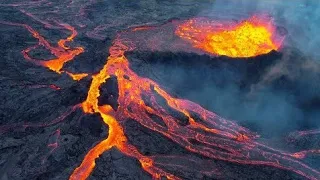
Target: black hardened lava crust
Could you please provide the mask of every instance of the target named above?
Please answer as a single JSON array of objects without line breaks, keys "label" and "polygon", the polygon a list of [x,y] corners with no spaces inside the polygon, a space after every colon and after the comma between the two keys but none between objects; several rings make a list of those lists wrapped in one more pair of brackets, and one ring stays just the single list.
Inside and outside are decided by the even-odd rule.
[{"label": "black hardened lava crust", "polygon": [[[78,33],[73,42],[69,42],[70,47],[83,46],[85,51],[63,66],[63,70],[93,75],[99,72],[107,61],[110,46],[118,33],[132,27],[148,24],[156,25],[165,23],[172,19],[186,19],[197,16],[201,11],[211,12],[212,0],[199,1],[193,0],[161,0],[122,1],[116,0],[100,1],[90,0],[86,1],[45,0],[37,1],[3,0],[0,3],[0,180],[61,180],[68,179],[90,149],[108,136],[108,128],[98,114],[85,114],[81,108],[72,108],[85,100],[92,80],[91,75],[79,81],[74,81],[65,73],[58,74],[28,61],[23,57],[21,50],[39,43],[23,26],[13,26],[2,24],[4,22],[28,24],[56,47],[57,41],[70,35],[70,32],[57,25],[59,23],[72,25]],[[199,103],[203,107],[261,134],[263,140],[275,147],[291,152],[309,149],[319,149],[320,143],[318,135],[303,137],[292,134],[288,135],[291,131],[316,129],[319,125],[318,120],[320,109],[320,74],[314,70],[320,66],[316,63],[309,68],[308,59],[296,49],[285,49],[280,52],[273,51],[268,54],[250,58],[232,58],[221,56],[202,55],[183,52],[169,52],[135,51],[126,53],[131,67],[138,75],[152,79],[172,95]],[[183,179],[191,180],[216,179],[272,179],[287,180],[304,178],[292,172],[271,167],[242,165],[218,160],[207,162],[207,158],[188,151],[162,135],[145,127],[133,120],[128,119],[122,122],[128,141],[137,147],[140,152],[146,156],[161,155],[184,156],[197,161],[193,162],[186,158],[183,163],[190,168],[186,169],[159,165],[163,169]],[[96,166],[88,179],[97,180],[148,180],[153,178],[142,169],[138,160],[128,157],[115,147],[101,155],[96,161]],[[118,107],[118,88],[117,79],[113,76],[100,86],[99,105],[110,104],[115,111]],[[40,59],[55,58],[48,50],[40,47],[29,53],[33,58]],[[319,157],[313,155],[305,160],[316,169],[319,169]],[[206,162],[206,166],[211,167],[212,172],[201,172],[196,162]],[[175,114],[183,125],[187,124],[182,114]]]},{"label": "black hardened lava crust", "polygon": [[[313,118],[320,107],[319,105],[320,91],[317,84],[320,73],[301,68],[308,60],[303,57],[296,49],[284,49],[284,53],[273,51],[267,54],[249,58],[232,58],[225,56],[214,56],[180,52],[175,53],[169,52],[142,52],[136,51],[126,53],[130,60],[130,67],[141,76],[151,78],[177,96],[183,98],[191,100],[200,104],[206,108],[219,114],[242,123],[249,128],[269,136],[271,131],[280,131],[282,132],[272,133],[276,135],[289,133],[298,126],[298,129],[311,128],[317,124],[317,120]],[[252,101],[259,101],[255,106],[267,107],[273,103],[285,103],[293,104],[294,108],[293,116],[300,116],[297,118],[287,117],[283,117],[283,122],[290,118],[290,123],[295,124],[294,126],[286,125],[281,125],[281,117],[277,120],[280,126],[287,126],[284,128],[274,129],[274,127],[266,126],[263,122],[247,120],[255,116],[256,109],[251,112],[243,104],[250,106]],[[279,70],[280,67],[284,71],[288,71],[294,75],[272,73]],[[267,121],[270,117],[259,114],[260,121]],[[306,79],[311,77],[316,81],[309,81]],[[265,112],[272,113],[273,109],[270,109]],[[280,97],[277,102],[272,99]],[[290,58],[290,63],[285,60]],[[233,112],[230,113],[230,107]]]}]

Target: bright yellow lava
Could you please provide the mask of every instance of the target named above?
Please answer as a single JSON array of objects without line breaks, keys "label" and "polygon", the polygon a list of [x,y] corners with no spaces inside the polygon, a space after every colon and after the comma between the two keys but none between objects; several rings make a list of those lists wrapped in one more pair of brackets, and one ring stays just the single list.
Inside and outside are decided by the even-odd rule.
[{"label": "bright yellow lava", "polygon": [[178,36],[191,42],[194,47],[198,48],[210,53],[218,55],[223,55],[231,57],[252,57],[263,54],[266,54],[273,50],[278,50],[281,44],[274,41],[274,27],[269,23],[264,23],[253,18],[249,20],[244,21],[239,24],[225,30],[221,30],[217,28],[211,27],[210,23],[203,23],[203,24],[196,19],[190,20],[182,24],[177,28],[176,33]]}]

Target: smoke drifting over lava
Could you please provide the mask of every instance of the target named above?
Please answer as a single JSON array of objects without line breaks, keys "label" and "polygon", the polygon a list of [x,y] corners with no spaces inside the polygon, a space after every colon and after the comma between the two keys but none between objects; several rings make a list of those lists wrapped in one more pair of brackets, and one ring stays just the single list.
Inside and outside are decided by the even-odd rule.
[{"label": "smoke drifting over lava", "polygon": [[[301,48],[302,53],[290,46],[293,38],[291,28],[272,10],[265,12],[246,1],[239,1],[230,5],[227,1],[160,1],[107,1],[71,1],[54,2],[43,0],[27,2],[2,2],[0,6],[5,12],[0,14],[3,36],[0,40],[4,46],[0,52],[4,58],[1,79],[2,97],[5,103],[1,110],[0,134],[4,137],[1,146],[0,177],[16,179],[134,179],[245,179],[249,177],[255,179],[309,179],[316,180],[320,178],[318,120],[320,92],[318,64],[306,58],[306,49]],[[222,12],[232,6],[240,8],[230,13]],[[266,14],[271,14],[268,20],[260,18]],[[5,159],[15,153],[19,158]],[[8,171],[12,166],[16,171]],[[151,12],[151,16],[144,15]]]},{"label": "smoke drifting over lava", "polygon": [[[271,0],[272,1],[249,1],[243,0],[237,1],[225,0],[227,1],[217,0],[212,7],[198,14],[201,16],[208,16],[220,19],[224,19],[238,21],[239,18],[251,16],[258,12],[271,17],[277,27],[278,31],[284,33],[286,37],[283,43],[284,50],[281,50],[284,55],[281,59],[267,68],[264,75],[259,76],[259,82],[251,86],[250,93],[246,93],[245,100],[240,94],[244,93],[236,84],[230,84],[225,88],[220,88],[215,85],[204,87],[204,93],[191,92],[192,96],[201,98],[205,100],[209,94],[220,94],[216,102],[210,102],[213,109],[220,109],[218,111],[233,119],[240,119],[257,125],[257,128],[264,132],[269,136],[287,132],[298,127],[304,126],[316,129],[320,127],[317,118],[318,105],[317,101],[319,93],[313,90],[319,88],[318,84],[319,78],[319,65],[318,61],[320,57],[317,50],[320,40],[317,36],[318,32],[315,27],[319,26],[317,22],[319,18],[320,10],[319,2],[313,0],[309,1],[291,1],[291,2]],[[304,107],[307,103],[309,108]],[[287,94],[288,91],[294,94]],[[205,94],[203,97],[199,94]],[[225,12],[231,12],[226,14]]]},{"label": "smoke drifting over lava", "polygon": [[281,26],[285,27],[288,32],[286,40],[285,45],[298,48],[301,52],[309,56],[319,58],[320,55],[317,50],[319,46],[320,40],[318,33],[318,25],[320,9],[320,6],[317,0],[305,0],[283,1],[273,0],[263,1],[241,0],[237,1],[229,0],[216,0],[214,4],[209,8],[199,13],[200,16],[210,16],[219,18],[230,19],[237,19],[247,17],[257,13],[261,14],[265,14],[270,16],[274,18],[275,23]]}]

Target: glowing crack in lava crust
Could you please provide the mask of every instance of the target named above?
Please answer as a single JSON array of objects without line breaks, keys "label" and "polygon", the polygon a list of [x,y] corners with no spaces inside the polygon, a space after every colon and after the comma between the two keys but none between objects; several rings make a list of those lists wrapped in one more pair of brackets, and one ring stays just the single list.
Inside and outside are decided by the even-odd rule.
[{"label": "glowing crack in lava crust", "polygon": [[[226,120],[194,103],[190,101],[173,97],[160,87],[157,83],[150,79],[141,77],[131,70],[125,52],[136,50],[139,43],[133,38],[138,34],[143,37],[150,28],[135,28],[118,34],[109,50],[110,55],[100,72],[92,76],[92,80],[86,100],[80,105],[85,113],[98,113],[109,128],[108,137],[104,140],[98,143],[88,151],[80,165],[71,173],[70,180],[88,179],[95,166],[95,160],[106,151],[114,147],[126,155],[135,158],[140,162],[143,169],[151,175],[153,179],[160,179],[164,176],[168,179],[181,179],[178,176],[160,167],[163,166],[185,168],[185,164],[179,164],[179,159],[184,157],[159,155],[148,156],[141,154],[137,148],[128,141],[123,128],[123,122],[129,120],[136,121],[145,127],[161,134],[187,150],[205,157],[210,160],[220,160],[234,163],[250,165],[265,165],[294,172],[308,179],[316,180],[320,178],[320,172],[310,167],[301,161],[306,155],[319,152],[319,150],[309,150],[293,153],[275,149],[258,141],[259,135],[231,121]],[[60,40],[57,47],[52,46],[38,33],[29,26],[23,24],[5,23],[11,25],[24,27],[39,40],[39,44],[23,51],[24,57],[39,65],[43,65],[60,74],[63,63],[73,59],[77,55],[85,50],[81,47],[73,48],[65,47],[64,42],[72,40],[76,34],[75,29],[65,24],[61,25],[72,32],[71,36],[65,40]],[[114,109],[109,105],[99,105],[100,86],[112,77],[116,77],[118,84],[118,107]],[[40,45],[44,46],[58,57],[47,62],[34,60],[28,55],[28,51]],[[268,44],[270,49],[261,51],[258,53],[266,53],[271,49],[276,49],[280,45],[274,45],[267,39],[259,39],[259,43]],[[171,158],[171,163],[158,162],[162,158]],[[70,72],[71,77],[76,80],[80,79],[86,75],[73,76]],[[205,167],[209,171],[203,172],[208,174],[216,170]],[[154,116],[159,117],[164,123],[154,120]],[[251,25],[247,25],[242,31],[250,30]],[[177,26],[176,32],[179,32],[183,24]],[[192,33],[190,39],[196,38],[196,34]],[[160,97],[165,103],[158,102]],[[228,41],[232,47],[232,41]],[[244,56],[243,53],[237,56]],[[209,28],[205,25],[204,29]],[[73,108],[81,107],[78,105]]]},{"label": "glowing crack in lava crust", "polygon": [[218,55],[225,55],[231,57],[252,57],[263,54],[266,54],[273,50],[278,50],[281,44],[279,40],[274,36],[275,32],[275,28],[271,22],[272,21],[266,22],[264,20],[253,17],[248,20],[246,20],[238,24],[230,25],[223,23],[219,23],[208,20],[202,18],[189,20],[179,26],[176,31],[176,34],[182,38],[187,40],[191,42],[194,47],[199,48],[207,52]]}]

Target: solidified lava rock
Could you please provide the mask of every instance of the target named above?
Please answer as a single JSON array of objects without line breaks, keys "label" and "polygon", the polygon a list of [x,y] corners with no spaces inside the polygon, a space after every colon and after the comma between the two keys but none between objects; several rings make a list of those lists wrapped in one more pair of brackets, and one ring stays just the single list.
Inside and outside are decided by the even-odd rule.
[{"label": "solidified lava rock", "polygon": [[110,151],[103,153],[101,157],[96,161],[97,165],[97,166],[91,175],[89,179],[99,180],[100,179],[125,179],[129,180],[133,179],[146,180],[152,179],[149,174],[144,171],[139,164],[139,162],[135,159],[126,156],[118,150],[116,148],[112,148]]},{"label": "solidified lava rock", "polygon": [[[206,108],[215,112],[223,117],[234,120],[254,131],[266,136],[276,136],[286,134],[294,130],[297,126],[302,128],[313,128],[317,123],[315,119],[316,115],[320,108],[318,99],[320,98],[319,83],[314,83],[320,80],[320,73],[316,69],[320,65],[307,59],[295,49],[288,48],[280,52],[272,51],[267,54],[249,58],[232,58],[224,56],[213,56],[179,52],[169,52],[135,51],[127,53],[131,68],[141,76],[150,78],[158,83],[173,95],[196,102]],[[277,128],[269,125],[274,123],[277,123]],[[305,65],[314,66],[314,71]],[[310,81],[307,79],[313,79],[316,81]]]},{"label": "solidified lava rock", "polygon": [[[268,54],[250,58],[232,58],[225,56],[220,56],[214,57],[207,55],[202,55],[190,53],[180,52],[175,53],[171,52],[143,52],[135,51],[133,52],[128,52],[127,55],[131,62],[131,68],[140,75],[152,78],[156,78],[161,81],[159,83],[169,87],[174,86],[180,87],[180,90],[176,88],[173,90],[179,92],[188,89],[198,88],[204,85],[212,82],[218,86],[224,87],[230,84],[235,84],[239,86],[239,88],[249,90],[250,85],[258,82],[266,71],[273,65],[275,65],[281,59],[282,54],[273,50]],[[147,67],[153,70],[146,70]]]},{"label": "solidified lava rock", "polygon": [[[208,162],[206,157],[185,150],[184,147],[178,146],[172,141],[157,132],[151,130],[144,127],[134,120],[128,119],[124,124],[124,129],[130,143],[137,147],[140,152],[145,155],[150,156],[158,155],[164,157],[164,159],[159,158],[156,162],[156,165],[158,161],[159,166],[170,172],[173,172],[177,176],[183,179],[191,180],[192,179],[198,180],[207,179],[233,179],[235,176],[238,179],[248,179],[248,177],[255,179],[260,179],[267,180],[271,177],[273,179],[281,179],[288,180],[293,179],[302,180],[304,178],[288,171],[266,166],[249,166],[217,160],[213,160]],[[189,167],[182,169],[178,166],[170,165],[170,163],[166,166],[161,163],[169,162],[170,161],[170,157],[179,157],[179,156],[183,157],[179,161],[183,162],[184,166]],[[199,169],[196,163],[200,163],[202,168],[204,164],[207,164],[208,169]],[[104,164],[109,162],[107,160],[103,160]],[[125,174],[131,170],[126,170]],[[212,174],[208,173],[212,170]],[[132,180],[136,178],[128,178]]]},{"label": "solidified lava rock", "polygon": [[[94,146],[108,136],[108,129],[97,114],[84,114],[80,108],[71,112],[69,108],[84,101],[91,81],[90,76],[76,83],[65,74],[58,74],[24,59],[21,50],[38,44],[38,40],[31,35],[23,26],[13,26],[0,24],[0,31],[0,137],[0,179],[20,180],[31,179],[45,180],[50,179],[67,179],[75,168],[79,166],[87,152]],[[295,61],[300,55],[294,53],[288,57],[289,61],[284,61],[283,54],[275,52],[250,59],[234,59],[186,53],[152,52],[132,52],[127,54],[132,68],[140,75],[153,79],[172,94],[198,102],[203,106],[229,118],[243,123],[242,119],[254,119],[244,124],[254,130],[263,130],[258,122],[271,122],[262,126],[275,128],[283,126],[282,120],[288,118],[288,126],[298,121],[299,126],[293,129],[316,128],[319,114],[319,75],[312,70],[316,66]],[[84,52],[65,64],[62,70],[95,74],[99,72],[107,60],[109,46],[117,33],[130,27],[148,24],[155,25],[163,23],[170,19],[184,19],[196,16],[201,12],[206,15],[212,11],[213,3],[209,0],[203,1],[187,0],[162,0],[120,1],[116,0],[102,1],[69,1],[61,0],[55,1],[45,0],[41,1],[1,0],[0,5],[0,22],[25,23],[41,34],[54,48],[61,38],[65,38],[72,33],[62,27],[58,23],[70,24],[78,33],[73,41],[65,44],[71,48],[78,46],[84,47]],[[124,129],[129,141],[145,155],[163,155],[168,157],[157,161],[160,167],[184,179],[281,179],[304,179],[290,172],[263,166],[248,166],[213,160],[207,163],[206,158],[189,152],[162,135],[144,127],[131,119],[124,121]],[[125,155],[113,148],[96,160],[97,165],[89,179],[143,180],[151,179],[150,175],[144,171],[138,161]],[[118,96],[116,79],[112,77],[100,87],[99,105],[109,104],[116,110]],[[319,137],[294,137],[293,149],[319,148]],[[52,59],[56,57],[40,46],[29,53],[34,59]],[[161,165],[161,163],[170,164],[170,155],[180,155],[186,157],[179,160],[191,169]],[[270,92],[275,93],[295,105],[292,112],[285,109],[288,105],[274,96],[269,96]],[[180,125],[188,125],[187,118],[171,109],[172,115],[181,119]],[[209,173],[203,173],[196,163],[202,163],[209,167]],[[280,71],[289,73],[273,76],[271,69],[278,70],[274,67],[280,67]],[[63,114],[70,111],[68,115],[60,121],[54,122]],[[300,119],[285,116],[277,111],[283,111]],[[161,119],[153,117],[158,124],[165,126]],[[319,164],[316,158],[312,158],[312,166]],[[247,109],[257,112],[258,116],[248,113]],[[313,67],[308,70],[299,68],[305,65]],[[263,102],[270,101],[274,109]],[[57,146],[50,140],[55,138]],[[247,101],[251,101],[260,103],[252,104]],[[166,106],[162,98],[162,104]],[[274,135],[275,129],[271,129]],[[25,126],[31,124],[36,126]]]},{"label": "solidified lava rock", "polygon": [[106,134],[101,134],[103,133],[103,129],[107,128],[103,122],[99,115],[95,114],[91,115],[87,115],[82,118],[81,118],[80,122],[80,126],[84,129],[88,129],[91,135],[95,136],[96,137],[105,137],[108,135]]},{"label": "solidified lava rock", "polygon": [[87,93],[89,89],[91,82],[91,78],[87,77],[85,78],[72,84],[71,87],[65,88],[60,90],[59,92],[63,99],[61,103],[61,104],[66,106],[70,106],[82,103],[86,98],[87,97]]},{"label": "solidified lava rock", "polygon": [[115,76],[111,76],[108,80],[100,86],[100,91],[99,102],[99,106],[108,104],[109,105],[115,110],[117,110],[118,106],[118,102],[117,101],[119,96],[118,92],[118,88],[117,79]]}]

